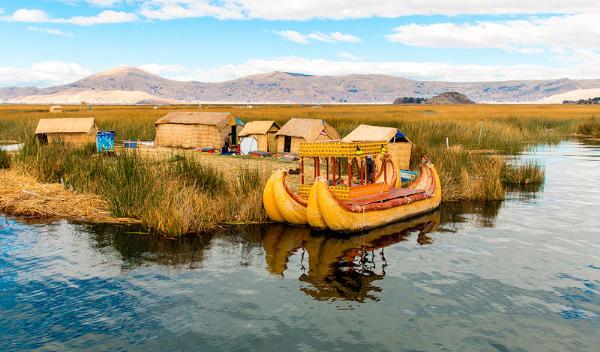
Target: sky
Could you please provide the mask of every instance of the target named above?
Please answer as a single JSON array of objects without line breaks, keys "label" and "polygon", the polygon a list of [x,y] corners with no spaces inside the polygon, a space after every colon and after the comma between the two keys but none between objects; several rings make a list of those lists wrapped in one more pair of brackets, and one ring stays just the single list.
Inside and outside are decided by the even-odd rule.
[{"label": "sky", "polygon": [[463,81],[482,81],[571,78],[575,79],[600,78],[600,2],[592,0],[449,0],[175,0],[0,0],[0,80],[0,86],[48,86],[72,82],[88,75],[122,65],[133,66],[176,80],[221,81],[258,73],[281,71],[318,75],[383,74],[419,80]]}]

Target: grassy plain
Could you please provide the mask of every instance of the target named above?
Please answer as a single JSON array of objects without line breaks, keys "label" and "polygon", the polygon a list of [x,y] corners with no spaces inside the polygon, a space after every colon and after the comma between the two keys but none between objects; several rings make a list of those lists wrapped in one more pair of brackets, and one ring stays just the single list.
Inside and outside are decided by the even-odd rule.
[{"label": "grassy plain", "polygon": [[[199,111],[198,106],[173,106],[157,108],[142,106],[94,106],[92,111],[78,112],[77,107],[65,107],[65,113],[49,114],[47,106],[0,106],[0,143],[14,141],[26,143],[25,148],[10,161],[13,168],[32,174],[41,182],[60,182],[73,191],[99,194],[106,199],[114,216],[139,218],[150,228],[173,235],[209,230],[225,222],[246,222],[263,221],[265,217],[261,203],[262,188],[270,170],[283,165],[275,161],[259,161],[211,156],[198,156],[193,153],[176,153],[161,159],[122,154],[114,158],[104,158],[94,155],[93,149],[73,150],[60,146],[39,147],[34,143],[33,132],[39,118],[68,117],[95,117],[100,129],[116,130],[117,140],[133,139],[150,140],[154,138],[154,121],[170,111]],[[537,165],[510,165],[500,154],[517,154],[533,144],[559,142],[574,133],[600,134],[600,107],[588,105],[541,105],[391,106],[371,105],[307,106],[290,105],[241,107],[237,106],[204,106],[201,111],[229,111],[243,120],[275,119],[281,126],[291,117],[324,118],[344,136],[361,123],[398,127],[414,142],[413,159],[414,164],[424,155],[429,155],[439,169],[443,185],[443,201],[504,199],[507,185],[538,184],[543,181],[543,170]]]}]

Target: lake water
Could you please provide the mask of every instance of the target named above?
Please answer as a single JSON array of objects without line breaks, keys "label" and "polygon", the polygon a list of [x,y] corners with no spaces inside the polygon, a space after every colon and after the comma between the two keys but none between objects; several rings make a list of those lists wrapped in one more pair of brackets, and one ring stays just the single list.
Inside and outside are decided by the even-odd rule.
[{"label": "lake water", "polygon": [[455,204],[430,215],[349,238],[338,238],[313,233],[306,229],[278,225],[232,228],[209,237],[174,240],[150,238],[125,227],[75,224],[64,221],[47,224],[30,224],[0,216],[0,351],[35,350],[146,351],[357,351],[600,351],[600,145],[566,142],[556,146],[540,146],[520,158],[539,160],[545,167],[547,177],[542,189],[532,192],[511,193],[507,201],[482,204]]}]

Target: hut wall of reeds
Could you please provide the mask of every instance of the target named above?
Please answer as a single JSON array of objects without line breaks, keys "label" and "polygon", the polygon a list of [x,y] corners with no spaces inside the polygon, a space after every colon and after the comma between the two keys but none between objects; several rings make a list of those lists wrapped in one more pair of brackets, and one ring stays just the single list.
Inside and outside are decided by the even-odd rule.
[{"label": "hut wall of reeds", "polygon": [[229,112],[171,112],[155,122],[156,130],[156,135],[155,142],[157,146],[169,147],[188,148],[205,147],[220,148],[226,141],[232,144],[237,143],[237,140],[232,142],[231,136],[241,125],[241,121],[237,119]]},{"label": "hut wall of reeds", "polygon": [[281,153],[285,152],[294,153],[298,153],[300,144],[304,142],[309,142],[335,140],[339,140],[341,137],[335,129],[323,120],[319,119],[310,119],[292,118],[276,133],[277,151]]},{"label": "hut wall of reeds", "polygon": [[247,123],[239,134],[240,138],[255,138],[257,141],[259,151],[270,152],[277,152],[276,133],[281,129],[275,121],[251,121]]},{"label": "hut wall of reeds", "polygon": [[387,148],[390,156],[395,165],[401,169],[409,169],[412,144],[404,134],[396,128],[366,125],[360,125],[341,140],[345,142],[369,142],[384,141],[388,143]]},{"label": "hut wall of reeds", "polygon": [[98,130],[94,118],[58,118],[54,119],[41,119],[38,123],[35,133],[36,138],[39,144],[54,143],[62,143],[75,146],[80,146],[91,143],[95,143]]}]

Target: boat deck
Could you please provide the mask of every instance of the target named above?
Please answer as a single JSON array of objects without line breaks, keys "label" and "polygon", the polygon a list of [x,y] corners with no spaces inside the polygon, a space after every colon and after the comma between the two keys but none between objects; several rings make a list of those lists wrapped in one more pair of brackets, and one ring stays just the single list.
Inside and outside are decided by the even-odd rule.
[{"label": "boat deck", "polygon": [[348,204],[361,205],[365,205],[382,202],[398,198],[406,197],[412,195],[424,193],[424,190],[416,190],[405,188],[391,188],[389,191],[378,194],[361,197],[355,198],[347,202]]}]

